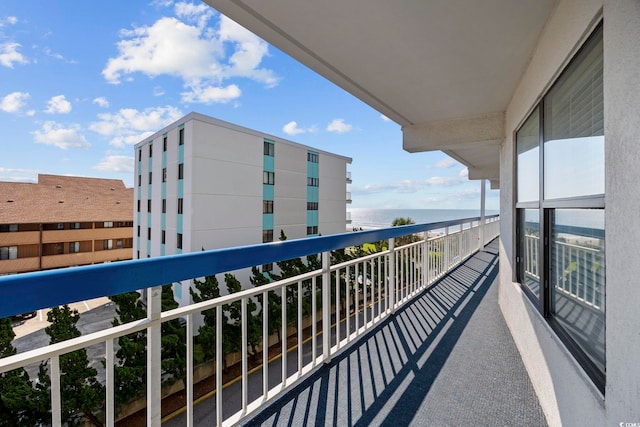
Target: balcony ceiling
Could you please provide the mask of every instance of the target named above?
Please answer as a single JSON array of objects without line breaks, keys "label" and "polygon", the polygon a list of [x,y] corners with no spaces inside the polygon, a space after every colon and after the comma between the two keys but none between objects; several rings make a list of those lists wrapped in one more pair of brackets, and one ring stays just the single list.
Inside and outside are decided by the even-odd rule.
[{"label": "balcony ceiling", "polygon": [[311,1],[289,0],[204,0],[208,4],[368,104],[403,127],[403,148],[410,152],[441,150],[467,165],[472,179],[490,179],[494,187],[499,185],[499,146],[505,135],[504,112],[532,54],[538,37],[557,0],[402,0],[333,0]]}]

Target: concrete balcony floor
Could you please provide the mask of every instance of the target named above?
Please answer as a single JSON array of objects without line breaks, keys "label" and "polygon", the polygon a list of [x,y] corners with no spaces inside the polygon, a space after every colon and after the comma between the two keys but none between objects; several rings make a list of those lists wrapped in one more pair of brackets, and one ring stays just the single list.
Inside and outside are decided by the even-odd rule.
[{"label": "concrete balcony floor", "polygon": [[[477,253],[433,286],[343,351],[301,383],[243,423],[247,426],[301,425],[367,426],[371,425],[420,426],[477,425],[489,426],[508,425],[547,426],[546,420],[521,359],[498,306],[498,243],[495,239],[483,252]],[[215,424],[215,404],[210,400],[195,406],[194,424],[201,426]],[[168,421],[165,425],[184,425],[184,415]],[[224,395],[225,404],[234,398],[235,392],[230,388]]]}]

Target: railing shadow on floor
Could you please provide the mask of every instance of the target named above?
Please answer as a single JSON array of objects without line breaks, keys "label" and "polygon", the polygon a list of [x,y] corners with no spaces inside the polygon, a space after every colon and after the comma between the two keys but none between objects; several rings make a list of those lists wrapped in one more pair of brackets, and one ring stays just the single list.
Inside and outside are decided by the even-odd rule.
[{"label": "railing shadow on floor", "polygon": [[311,422],[317,425],[335,425],[366,426],[373,423],[380,424],[409,425],[477,308],[498,275],[498,253],[494,248],[487,248],[456,268],[390,317],[344,350],[306,380],[286,393],[251,419],[245,421],[243,425],[307,425]]}]

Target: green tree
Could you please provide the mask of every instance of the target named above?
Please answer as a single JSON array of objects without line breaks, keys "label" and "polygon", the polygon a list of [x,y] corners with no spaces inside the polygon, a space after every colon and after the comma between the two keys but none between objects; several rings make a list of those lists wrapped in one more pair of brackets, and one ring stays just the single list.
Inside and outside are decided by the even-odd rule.
[{"label": "green tree", "polygon": [[[143,394],[146,387],[146,331],[143,330],[118,338],[119,349],[116,353],[117,361],[115,368],[115,399],[117,404],[125,404]],[[144,318],[147,314],[138,292],[134,291],[109,297],[116,305],[116,316],[111,325],[116,326]]]},{"label": "green tree", "polygon": [[[197,346],[202,353],[204,360],[214,360],[216,353],[216,307],[202,311],[204,317],[202,325],[198,328]],[[220,297],[219,283],[215,275],[205,276],[204,282],[194,278],[194,286],[197,292],[192,288],[189,289],[193,301],[196,303]]]},{"label": "green tree", "polygon": [[[45,422],[45,417],[48,418],[48,409],[39,413],[34,402],[34,389],[27,373],[22,367],[14,370],[0,374],[0,427],[8,427],[30,425],[34,425]],[[0,358],[8,357],[18,353],[12,344],[15,335],[10,318],[2,318],[0,321]]]},{"label": "green tree", "polygon": [[[278,343],[281,343],[281,309],[282,299],[275,291],[269,291],[267,298],[268,305],[267,310],[268,327],[267,329],[269,336],[275,333],[277,334]],[[250,279],[251,284],[255,287],[262,286],[271,283],[270,279],[256,267],[252,267],[252,276]],[[261,304],[261,308],[258,314],[259,318],[263,318],[264,303],[262,305],[262,296],[258,296],[259,303]]]},{"label": "green tree", "polygon": [[[104,399],[104,387],[96,380],[97,370],[90,367],[86,349],[81,349],[60,356],[60,370],[62,423],[70,425],[78,425],[82,423],[84,418],[96,426],[103,425],[95,414],[102,406]],[[77,310],[71,310],[68,305],[52,308],[46,316],[51,325],[44,329],[50,338],[50,345],[82,335],[76,325],[80,317]],[[49,398],[50,378],[46,370],[47,361],[40,364],[39,383],[40,408],[50,407],[50,402],[44,402]]]},{"label": "green tree", "polygon": [[[417,241],[418,237],[416,235],[410,234],[411,235],[402,236],[395,239],[395,246],[401,246]],[[394,219],[391,225],[393,227],[411,225],[416,223],[409,217],[403,218],[405,217],[399,217]]]},{"label": "green tree", "polygon": [[[163,375],[167,376],[166,382],[170,384],[176,381],[180,380],[184,381],[186,377],[186,331],[179,319],[174,319],[162,323],[161,330],[161,364]],[[172,285],[168,284],[162,286],[161,297],[161,307],[162,311],[172,310],[180,305],[175,301],[173,294]]]}]

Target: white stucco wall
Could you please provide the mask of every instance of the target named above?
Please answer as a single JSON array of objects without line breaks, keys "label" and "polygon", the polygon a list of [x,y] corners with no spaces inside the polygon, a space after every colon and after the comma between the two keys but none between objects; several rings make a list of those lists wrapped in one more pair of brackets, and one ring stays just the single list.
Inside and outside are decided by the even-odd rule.
[{"label": "white stucco wall", "polygon": [[[523,359],[550,426],[603,426],[610,420],[606,408],[613,397],[608,384],[605,399],[521,290],[520,285],[514,282],[513,265],[515,254],[514,198],[515,194],[514,181],[514,133],[539,101],[592,31],[602,17],[602,0],[564,0],[559,2],[549,19],[528,66],[513,96],[506,113],[506,135],[501,150],[501,207],[500,284],[499,301],[501,309]],[[606,228],[607,240],[607,317],[610,313],[609,297],[614,285],[610,277],[612,253],[609,245],[611,225],[607,217]],[[606,88],[609,77],[606,70],[608,29],[613,21],[608,21],[605,7],[605,107],[609,101]],[[612,366],[609,358],[610,336],[607,332],[607,369]],[[611,136],[607,129],[605,133],[607,152],[612,145]],[[609,186],[607,186],[607,216],[611,213]],[[612,325],[607,318],[607,331],[611,331]],[[607,162],[607,182],[610,169]],[[607,383],[612,380],[608,372]]]}]

